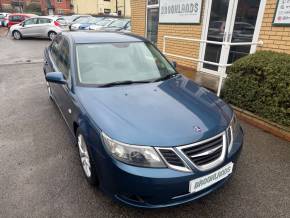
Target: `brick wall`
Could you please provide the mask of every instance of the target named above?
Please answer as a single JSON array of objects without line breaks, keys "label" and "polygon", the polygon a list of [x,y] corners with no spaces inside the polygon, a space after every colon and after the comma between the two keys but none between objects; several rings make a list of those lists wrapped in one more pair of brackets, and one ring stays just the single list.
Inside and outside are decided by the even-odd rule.
[{"label": "brick wall", "polygon": [[260,50],[271,50],[275,51],[289,53],[290,55],[290,27],[276,27],[272,25],[273,20],[275,13],[277,1],[275,0],[267,0],[264,16],[261,29],[260,35],[260,39],[263,40],[264,44]]},{"label": "brick wall", "polygon": [[[260,35],[260,39],[263,40],[264,44],[262,48],[258,48],[258,50],[272,50],[274,51],[290,53],[290,27],[276,27],[272,25],[273,18],[275,13],[276,5],[276,0],[267,0],[267,2],[261,28]],[[163,46],[163,35],[174,36],[179,36],[184,37],[195,38],[200,39],[203,25],[203,16],[201,19],[201,24],[197,25],[171,25],[159,24],[158,31],[158,41],[157,45],[162,52]],[[173,40],[166,39],[166,52],[189,57],[198,58],[199,56],[199,50],[200,46],[199,43]],[[132,31],[137,34],[144,36],[145,32],[146,4],[146,0],[131,0],[132,14]],[[179,65],[196,69],[197,63],[192,61],[168,56],[169,59],[177,61],[178,66]],[[201,14],[204,15],[204,7]]]},{"label": "brick wall", "polygon": [[[177,36],[200,39],[201,37],[202,23],[197,25],[185,25],[159,24],[158,31],[158,40],[157,44],[158,48],[162,51],[163,47],[163,35],[173,36]],[[193,58],[198,58],[199,54],[199,50],[200,46],[199,43],[194,42],[182,41],[167,39],[166,42],[166,52],[171,53],[176,55],[180,55]],[[131,0],[132,22],[132,32],[139,35],[144,36],[146,28],[145,29],[146,21],[146,0]],[[189,60],[179,58],[167,57],[170,59],[176,61],[178,65],[192,68],[196,68],[197,63]],[[201,21],[203,20],[201,17]]]},{"label": "brick wall", "polygon": [[[160,24],[158,31],[158,46],[161,51],[163,50],[163,45],[164,35],[171,36],[178,36],[188,38],[192,38],[201,39],[201,33],[202,25],[170,25]],[[166,53],[170,53],[172,54],[179,55],[192,58],[198,58],[200,45],[200,43],[181,40],[171,39],[166,39]],[[168,55],[168,59],[176,61],[178,65],[187,66],[185,67],[196,68],[198,63],[192,61],[181,58],[176,58]]]},{"label": "brick wall", "polygon": [[146,13],[146,0],[131,0],[131,6],[132,30],[133,33],[143,36],[145,35]]}]

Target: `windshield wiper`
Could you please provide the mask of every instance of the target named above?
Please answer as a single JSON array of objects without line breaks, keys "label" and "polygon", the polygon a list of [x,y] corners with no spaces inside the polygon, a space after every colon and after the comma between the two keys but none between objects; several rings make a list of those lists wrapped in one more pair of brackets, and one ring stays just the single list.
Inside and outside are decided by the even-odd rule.
[{"label": "windshield wiper", "polygon": [[174,74],[169,74],[165,76],[159,78],[153,81],[153,82],[157,82],[167,80],[174,77],[180,73],[172,73]]},{"label": "windshield wiper", "polygon": [[97,87],[109,87],[121,85],[125,85],[138,84],[144,83],[148,83],[152,82],[147,80],[141,81],[136,81],[128,80],[126,81],[118,81],[105,84],[100,85]]}]

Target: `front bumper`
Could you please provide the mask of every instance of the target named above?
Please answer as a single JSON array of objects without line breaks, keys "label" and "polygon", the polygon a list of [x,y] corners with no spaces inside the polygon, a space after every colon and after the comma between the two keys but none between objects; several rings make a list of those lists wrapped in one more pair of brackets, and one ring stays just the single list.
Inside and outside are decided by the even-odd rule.
[{"label": "front bumper", "polygon": [[190,173],[182,172],[166,168],[162,169],[142,168],[128,165],[115,160],[110,157],[96,157],[97,168],[100,179],[100,188],[106,193],[115,199],[121,202],[131,206],[145,208],[158,208],[175,206],[193,201],[207,195],[223,185],[229,179],[232,174],[226,178],[205,189],[196,193],[189,193],[189,185],[190,181],[212,173],[216,171],[231,162],[234,162],[234,170],[242,148],[243,142],[243,134],[241,129],[234,142],[231,152],[227,156],[225,160],[222,164],[207,172],[203,172],[196,170]]}]

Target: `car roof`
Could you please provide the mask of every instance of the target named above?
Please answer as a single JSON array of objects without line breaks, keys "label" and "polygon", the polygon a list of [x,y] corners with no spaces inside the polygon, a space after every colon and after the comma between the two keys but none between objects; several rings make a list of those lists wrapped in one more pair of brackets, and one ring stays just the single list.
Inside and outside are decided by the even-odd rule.
[{"label": "car roof", "polygon": [[13,13],[9,15],[12,16],[36,16],[38,15],[32,14],[18,13]]},{"label": "car roof", "polygon": [[45,18],[55,20],[59,19],[62,17],[48,16],[37,16],[37,18]]},{"label": "car roof", "polygon": [[62,35],[66,36],[74,41],[74,43],[79,44],[83,44],[104,43],[108,43],[127,42],[147,42],[147,40],[139,36],[131,34],[125,33],[109,32],[105,32],[83,31],[79,32],[75,31],[77,32],[63,32]]}]

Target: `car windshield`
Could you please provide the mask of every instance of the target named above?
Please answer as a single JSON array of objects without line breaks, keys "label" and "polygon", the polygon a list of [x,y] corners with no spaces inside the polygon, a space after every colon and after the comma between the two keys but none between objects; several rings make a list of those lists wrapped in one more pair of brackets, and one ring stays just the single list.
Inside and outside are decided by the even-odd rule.
[{"label": "car windshield", "polygon": [[98,26],[105,26],[111,23],[113,21],[109,19],[105,19],[103,20],[102,20],[98,22],[97,23]]},{"label": "car windshield", "polygon": [[80,44],[76,46],[77,57],[78,77],[80,84],[103,85],[111,83],[127,81],[135,82],[148,81],[153,81],[177,74],[175,70],[171,65],[155,47],[151,43],[137,42],[132,42],[128,43],[110,43],[88,44]]},{"label": "car windshield", "polygon": [[113,22],[108,26],[110,27],[119,28],[123,28],[128,22],[128,20],[117,20]]},{"label": "car windshield", "polygon": [[101,17],[91,17],[90,19],[89,17],[88,23],[91,24],[95,24],[100,21],[104,19]]},{"label": "car windshield", "polygon": [[80,24],[88,23],[90,18],[91,17],[81,17],[76,20],[73,22]]}]

